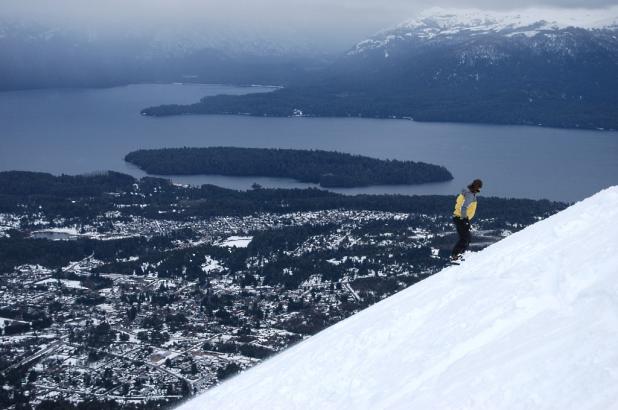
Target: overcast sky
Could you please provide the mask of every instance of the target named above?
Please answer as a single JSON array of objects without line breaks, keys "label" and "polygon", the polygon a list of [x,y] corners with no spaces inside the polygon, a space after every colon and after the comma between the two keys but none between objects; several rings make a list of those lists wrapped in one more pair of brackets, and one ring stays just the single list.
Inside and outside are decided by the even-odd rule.
[{"label": "overcast sky", "polygon": [[221,31],[239,32],[256,31],[268,36],[290,36],[337,47],[352,44],[367,36],[412,17],[421,10],[432,7],[480,8],[494,10],[533,7],[599,8],[618,4],[618,0],[437,0],[433,1],[411,0],[164,0],[0,0],[0,14],[11,18],[17,16],[69,26],[80,26],[114,30],[121,28],[141,29],[187,27],[211,28]]}]

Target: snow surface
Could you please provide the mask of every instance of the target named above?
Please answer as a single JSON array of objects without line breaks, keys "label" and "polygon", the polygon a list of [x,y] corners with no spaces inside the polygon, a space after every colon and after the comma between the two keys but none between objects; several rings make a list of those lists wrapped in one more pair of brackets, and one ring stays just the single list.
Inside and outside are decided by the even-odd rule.
[{"label": "snow surface", "polygon": [[205,257],[205,262],[201,264],[201,268],[203,272],[207,273],[217,271],[221,271],[223,268],[220,263],[220,262],[214,259],[207,255]]},{"label": "snow surface", "polygon": [[63,283],[66,287],[70,288],[79,289],[87,289],[80,284],[82,283],[78,280],[58,279],[53,278],[49,278],[35,283],[36,285],[47,284],[55,284],[59,281]]},{"label": "snow surface", "polygon": [[247,247],[253,238],[252,236],[232,236],[219,243],[215,243],[216,246],[226,247],[245,248]]},{"label": "snow surface", "polygon": [[618,409],[618,239],[618,187],[611,187],[466,258],[462,265],[451,267],[321,332],[181,406],[182,410],[211,409],[580,409]]},{"label": "snow surface", "polygon": [[35,233],[58,233],[70,235],[75,235],[75,236],[79,235],[79,232],[76,227],[58,227],[54,228],[49,228],[42,230],[32,232]]}]

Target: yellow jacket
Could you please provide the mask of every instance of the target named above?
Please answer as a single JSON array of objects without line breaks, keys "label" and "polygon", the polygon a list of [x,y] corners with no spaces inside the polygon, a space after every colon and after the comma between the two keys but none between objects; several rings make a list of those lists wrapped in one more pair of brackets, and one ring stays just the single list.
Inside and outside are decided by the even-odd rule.
[{"label": "yellow jacket", "polygon": [[467,218],[470,220],[474,217],[477,205],[476,195],[469,190],[470,189],[465,189],[457,196],[454,213],[454,216],[462,218]]}]

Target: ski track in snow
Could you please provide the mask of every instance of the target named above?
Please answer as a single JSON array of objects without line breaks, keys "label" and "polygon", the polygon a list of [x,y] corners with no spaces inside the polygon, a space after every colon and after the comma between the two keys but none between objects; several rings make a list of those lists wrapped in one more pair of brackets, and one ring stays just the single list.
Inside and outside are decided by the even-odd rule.
[{"label": "ski track in snow", "polygon": [[553,216],[512,235],[480,252],[469,254],[461,265],[451,267],[343,321],[184,404],[182,410],[207,409],[527,409],[618,409],[618,273],[618,187],[611,187]]}]

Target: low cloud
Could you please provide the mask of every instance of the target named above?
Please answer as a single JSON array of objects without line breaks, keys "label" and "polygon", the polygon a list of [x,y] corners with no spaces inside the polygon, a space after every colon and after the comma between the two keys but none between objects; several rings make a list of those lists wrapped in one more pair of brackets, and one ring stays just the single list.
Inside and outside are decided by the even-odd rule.
[{"label": "low cloud", "polygon": [[616,5],[615,0],[508,0],[504,1],[488,0],[443,0],[430,2],[418,0],[214,0],[55,0],[3,0],[0,6],[0,15],[12,18],[23,18],[70,27],[111,31],[120,30],[143,31],[185,29],[197,29],[207,32],[230,32],[251,37],[253,33],[259,33],[262,38],[282,38],[336,48],[348,47],[360,39],[412,17],[421,10],[430,7],[485,8],[495,10],[528,7],[574,7],[589,8]]}]

